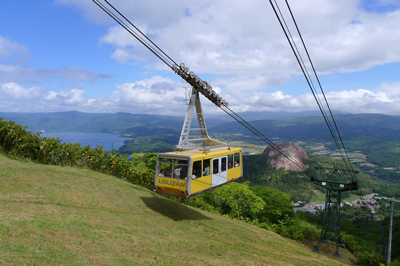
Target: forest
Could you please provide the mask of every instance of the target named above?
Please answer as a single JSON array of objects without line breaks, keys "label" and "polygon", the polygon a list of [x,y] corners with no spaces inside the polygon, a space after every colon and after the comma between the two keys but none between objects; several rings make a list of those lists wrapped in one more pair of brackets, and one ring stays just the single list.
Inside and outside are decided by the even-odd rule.
[{"label": "forest", "polygon": [[[309,202],[314,195],[313,190],[323,190],[313,185],[304,173],[300,172],[287,171],[282,169],[274,169],[267,166],[267,154],[259,154],[257,155],[249,155],[243,157],[244,167],[243,182],[250,181],[252,185],[259,185],[273,187],[289,194],[294,202],[299,201],[305,201]],[[393,182],[372,176],[368,175],[355,165],[354,169],[360,173],[356,176],[359,182],[361,188],[356,192],[351,192],[360,194],[377,193],[389,197],[400,197],[400,185],[397,180]],[[309,156],[309,158],[303,161],[316,176],[322,176],[322,178],[326,178],[325,174],[319,172],[316,168],[327,165],[335,167],[339,169],[345,169],[343,162],[324,156]],[[343,200],[351,195],[349,191],[342,194]]]}]

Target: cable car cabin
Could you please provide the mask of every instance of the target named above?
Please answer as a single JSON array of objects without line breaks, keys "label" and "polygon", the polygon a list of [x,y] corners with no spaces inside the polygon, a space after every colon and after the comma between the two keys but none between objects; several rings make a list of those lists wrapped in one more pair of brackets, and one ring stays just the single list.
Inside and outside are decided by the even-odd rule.
[{"label": "cable car cabin", "polygon": [[188,198],[195,195],[224,184],[239,179],[242,175],[243,171],[242,166],[242,159],[241,148],[235,148],[232,147],[228,148],[220,149],[215,148],[208,151],[200,150],[188,150],[165,153],[158,154],[157,160],[155,184],[155,191],[159,193]]}]

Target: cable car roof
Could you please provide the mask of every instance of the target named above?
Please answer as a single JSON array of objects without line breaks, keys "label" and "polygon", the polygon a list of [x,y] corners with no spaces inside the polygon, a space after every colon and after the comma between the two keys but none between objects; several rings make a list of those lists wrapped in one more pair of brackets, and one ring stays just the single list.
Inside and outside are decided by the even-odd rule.
[{"label": "cable car roof", "polygon": [[241,151],[241,148],[237,147],[226,147],[220,148],[222,147],[217,147],[215,148],[211,148],[208,150],[194,150],[196,149],[191,150],[173,151],[174,152],[161,153],[160,152],[159,157],[180,157],[178,156],[203,157],[207,156],[216,157],[234,153],[237,153]]}]

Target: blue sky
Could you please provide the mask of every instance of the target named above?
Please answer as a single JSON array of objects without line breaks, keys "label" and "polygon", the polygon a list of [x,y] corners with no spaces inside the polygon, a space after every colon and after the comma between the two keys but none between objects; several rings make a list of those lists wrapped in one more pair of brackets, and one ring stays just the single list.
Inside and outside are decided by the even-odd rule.
[{"label": "blue sky", "polygon": [[[164,65],[135,39],[127,33],[90,0],[2,0],[0,6],[0,112],[48,112],[76,110],[86,112],[119,112],[185,115],[184,88],[187,84]],[[235,112],[254,111],[287,111],[292,112],[318,110],[310,91],[268,1],[254,0],[245,1],[209,0],[198,1],[178,0],[164,1],[160,0],[144,1],[110,0],[117,8],[178,63],[183,62],[200,77],[208,81],[221,96],[228,101]],[[332,109],[352,113],[380,113],[400,116],[400,1],[389,0],[375,1],[335,0],[289,1]],[[218,109],[204,99],[203,104],[207,113],[218,113]],[[284,8],[284,1],[279,0],[279,5]]]}]

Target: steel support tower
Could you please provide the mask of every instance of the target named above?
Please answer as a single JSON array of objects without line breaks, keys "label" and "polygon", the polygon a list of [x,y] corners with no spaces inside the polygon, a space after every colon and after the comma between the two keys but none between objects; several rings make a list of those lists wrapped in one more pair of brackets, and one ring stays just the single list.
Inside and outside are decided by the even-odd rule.
[{"label": "steel support tower", "polygon": [[328,181],[312,180],[313,183],[325,189],[326,193],[325,206],[323,216],[324,216],[321,234],[317,244],[312,251],[316,252],[320,252],[322,244],[328,244],[331,242],[335,249],[334,256],[341,257],[339,251],[339,247],[345,248],[344,243],[343,245],[341,240],[340,223],[340,218],[341,196],[342,192],[346,191],[357,190],[358,186],[357,182],[345,183]]}]

